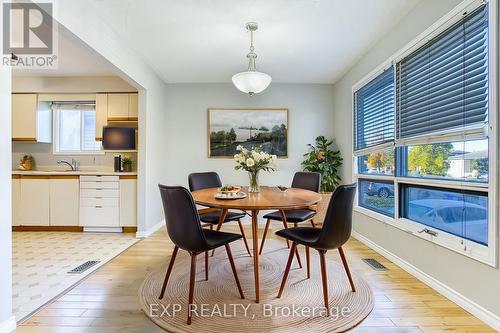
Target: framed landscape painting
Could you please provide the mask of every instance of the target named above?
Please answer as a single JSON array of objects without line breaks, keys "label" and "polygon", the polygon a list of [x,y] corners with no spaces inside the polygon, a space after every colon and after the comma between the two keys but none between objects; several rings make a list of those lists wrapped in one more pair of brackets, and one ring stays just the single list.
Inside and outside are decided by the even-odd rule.
[{"label": "framed landscape painting", "polygon": [[209,157],[218,158],[231,158],[237,153],[236,148],[240,145],[248,149],[255,147],[261,146],[264,151],[270,154],[274,154],[281,158],[287,157],[288,137],[288,109],[283,108],[277,109],[208,109],[208,153]]}]

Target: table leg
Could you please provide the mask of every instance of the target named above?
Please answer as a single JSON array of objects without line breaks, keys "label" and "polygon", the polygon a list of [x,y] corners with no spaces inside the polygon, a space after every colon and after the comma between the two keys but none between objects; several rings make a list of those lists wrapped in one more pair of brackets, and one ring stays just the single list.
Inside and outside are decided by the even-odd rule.
[{"label": "table leg", "polygon": [[258,242],[258,215],[259,211],[255,210],[252,210],[252,231],[253,251],[254,269],[255,291],[256,303],[259,303],[259,291],[260,293],[259,286],[259,257],[258,253],[259,249]]},{"label": "table leg", "polygon": [[[223,209],[222,208],[221,213],[219,220],[219,223],[217,224],[216,231],[219,231],[221,229],[222,225],[224,222],[228,212],[228,209]],[[215,251],[215,250],[216,249],[212,250],[211,256],[213,256]]]}]

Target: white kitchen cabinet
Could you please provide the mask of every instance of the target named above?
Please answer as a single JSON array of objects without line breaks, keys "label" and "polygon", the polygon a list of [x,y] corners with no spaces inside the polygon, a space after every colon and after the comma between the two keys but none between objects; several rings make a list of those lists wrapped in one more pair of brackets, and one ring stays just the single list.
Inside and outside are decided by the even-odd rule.
[{"label": "white kitchen cabinet", "polygon": [[137,226],[137,181],[135,177],[131,178],[125,176],[120,178],[120,226]]},{"label": "white kitchen cabinet", "polygon": [[17,177],[17,176],[12,178],[12,226],[18,226],[20,225],[19,221],[20,201],[21,197],[20,190],[20,177]]},{"label": "white kitchen cabinet", "polygon": [[129,94],[129,112],[128,116],[130,120],[137,120],[138,118],[138,94],[136,93],[134,94]]},{"label": "white kitchen cabinet", "polygon": [[80,218],[79,225],[85,227],[120,227],[119,205],[120,185],[118,176],[80,176]]},{"label": "white kitchen cabinet", "polygon": [[96,138],[96,141],[102,141],[103,127],[107,125],[108,109],[108,94],[96,94],[95,98],[96,102],[96,130],[95,134]]},{"label": "white kitchen cabinet", "polygon": [[18,213],[19,225],[24,226],[49,226],[49,203],[50,205],[49,196],[50,191],[49,188],[49,177],[39,176],[22,176],[20,180],[20,199]]},{"label": "white kitchen cabinet", "polygon": [[113,121],[128,120],[129,116],[129,94],[116,93],[118,94],[108,94],[108,110],[107,114],[108,120]]},{"label": "white kitchen cabinet", "polygon": [[37,111],[38,103],[36,94],[12,94],[12,103],[11,107],[12,111],[12,141],[36,141],[37,135]]},{"label": "white kitchen cabinet", "polygon": [[50,197],[50,226],[79,226],[79,176],[61,176],[59,177],[51,177],[49,181]]}]

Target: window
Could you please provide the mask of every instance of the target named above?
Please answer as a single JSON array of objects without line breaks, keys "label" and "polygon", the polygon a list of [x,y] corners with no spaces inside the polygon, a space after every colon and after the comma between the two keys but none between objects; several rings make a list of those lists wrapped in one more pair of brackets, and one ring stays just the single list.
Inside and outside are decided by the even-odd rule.
[{"label": "window", "polygon": [[357,111],[355,114],[354,144],[355,150],[358,150],[383,144],[388,142],[392,142],[394,138],[394,79],[392,66],[354,93],[354,104]]},{"label": "window", "polygon": [[362,211],[413,234],[488,263],[494,265],[496,248],[494,207],[492,173],[498,163],[491,158],[497,131],[490,122],[496,113],[491,111],[490,90],[493,83],[489,61],[490,53],[488,23],[488,4],[481,1],[461,5],[454,14],[443,20],[443,26],[434,31],[428,31],[428,35],[390,59],[390,63],[353,88],[354,135],[354,170],[358,185],[358,207]]},{"label": "window", "polygon": [[363,179],[359,181],[358,188],[358,197],[359,205],[385,215],[394,217],[394,182],[372,181]]},{"label": "window", "polygon": [[53,103],[52,108],[55,114],[54,137],[54,151],[57,153],[65,153],[69,154],[80,153],[96,153],[101,151],[101,142],[95,140],[95,128],[96,114],[94,104],[76,103]]},{"label": "window", "polygon": [[407,218],[414,221],[454,235],[463,238],[470,240],[483,245],[488,245],[488,199],[486,194],[479,192],[463,191],[404,185],[402,193],[402,200],[403,204],[402,217]]}]

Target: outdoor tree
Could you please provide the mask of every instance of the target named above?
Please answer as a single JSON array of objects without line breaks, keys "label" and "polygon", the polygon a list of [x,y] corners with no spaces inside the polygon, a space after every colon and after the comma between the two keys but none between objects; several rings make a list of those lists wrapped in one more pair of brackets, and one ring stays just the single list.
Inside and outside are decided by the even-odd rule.
[{"label": "outdoor tree", "polygon": [[367,163],[370,168],[378,169],[376,170],[380,172],[382,168],[391,168],[391,170],[394,166],[394,149],[390,149],[382,152],[375,152],[370,154],[367,159]]},{"label": "outdoor tree", "polygon": [[228,136],[229,140],[233,142],[235,141],[237,137],[235,132],[234,128],[231,128],[231,129]]},{"label": "outdoor tree", "polygon": [[453,150],[453,145],[450,143],[444,143],[442,144],[434,144],[415,146],[409,149],[408,158],[408,170],[411,172],[415,172],[419,174],[425,174],[441,176],[445,176],[449,168],[449,164],[447,160],[450,154]]},{"label": "outdoor tree", "polygon": [[471,166],[473,170],[477,170],[478,175],[485,174],[489,173],[488,172],[488,159],[486,158],[482,158],[480,159],[476,159],[472,161]]}]

